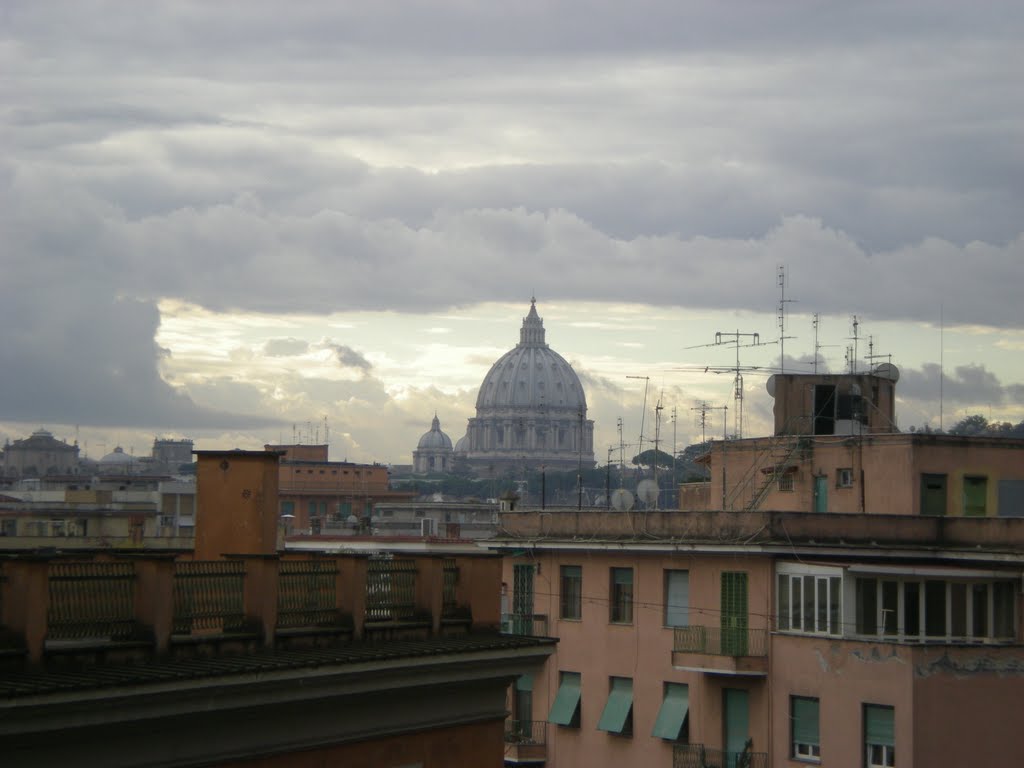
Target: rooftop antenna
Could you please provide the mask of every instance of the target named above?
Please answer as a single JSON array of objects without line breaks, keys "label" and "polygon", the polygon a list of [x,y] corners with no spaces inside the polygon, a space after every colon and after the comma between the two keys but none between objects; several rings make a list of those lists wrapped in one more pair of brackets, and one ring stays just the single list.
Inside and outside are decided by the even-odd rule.
[{"label": "rooftop antenna", "polygon": [[858,352],[859,330],[860,323],[856,315],[852,315],[852,330],[853,334],[851,338],[854,343],[847,348],[847,361],[850,367],[850,374],[857,374],[857,364],[856,364]]},{"label": "rooftop antenna", "polygon": [[785,298],[785,265],[778,265],[777,280],[780,292],[780,297],[777,312],[777,318],[780,336],[779,335],[780,353],[780,373],[784,373],[785,358],[784,355],[784,344],[785,340],[795,338],[785,335],[786,318],[786,304],[790,303],[794,303],[795,300]]},{"label": "rooftop antenna", "polygon": [[940,302],[940,375],[939,379],[940,409],[940,416],[939,431],[943,431],[943,413],[944,399],[943,395],[944,373],[944,327],[943,304]]},{"label": "rooftop antenna", "polygon": [[618,434],[619,438],[620,456],[619,468],[620,484],[620,488],[622,488],[624,483],[624,470],[625,472],[624,460],[623,422],[620,416],[617,421]]},{"label": "rooftop antenna", "polygon": [[870,370],[874,370],[876,360],[883,360],[891,364],[892,360],[892,353],[874,353],[874,346],[873,335],[870,335],[868,342],[868,353],[865,357],[868,363]]},{"label": "rooftop antenna", "polygon": [[[735,424],[735,436],[741,439],[743,432],[743,405],[744,395],[742,370],[758,370],[759,366],[741,366],[739,348],[763,346],[758,333],[742,333],[738,331],[732,332],[715,332],[715,343],[688,347],[691,349],[700,347],[704,348],[715,346],[733,346],[736,351],[736,364],[729,368],[715,369],[710,366],[706,367],[704,371],[713,370],[717,372],[727,370],[734,372],[734,399],[736,403]],[[742,343],[744,339],[750,339],[750,343]]]},{"label": "rooftop antenna", "polygon": [[647,396],[649,384],[649,376],[643,376],[627,375],[626,379],[641,379],[645,381],[644,402],[641,419],[641,423],[639,441],[638,455],[643,453],[642,448]]},{"label": "rooftop antenna", "polygon": [[[655,433],[653,466],[654,464],[653,477],[655,485],[657,488],[659,455],[660,427],[660,414],[663,409],[661,395],[659,395],[659,399],[655,408],[656,424]],[[658,500],[661,492],[659,488],[659,495],[656,495],[654,501],[654,509],[658,510]]]}]

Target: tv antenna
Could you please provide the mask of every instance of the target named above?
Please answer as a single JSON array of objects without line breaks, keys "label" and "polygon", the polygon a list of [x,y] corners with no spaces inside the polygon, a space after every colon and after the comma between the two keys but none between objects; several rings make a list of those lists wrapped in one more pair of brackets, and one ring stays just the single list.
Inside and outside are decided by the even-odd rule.
[{"label": "tv antenna", "polygon": [[642,453],[643,436],[647,397],[649,385],[649,376],[626,375],[626,379],[640,379],[645,380],[644,401],[641,419],[641,423],[639,439],[638,455]]},{"label": "tv antenna", "polygon": [[699,412],[698,418],[702,433],[702,444],[707,443],[706,430],[708,422],[708,411],[717,410],[723,410],[723,439],[727,439],[727,414],[728,406],[709,406],[706,401],[701,401],[699,405],[691,408],[690,410]]},{"label": "tv antenna", "polygon": [[887,363],[891,364],[892,353],[875,353],[873,335],[869,336],[868,345],[868,354],[864,357],[868,362],[869,370],[873,371],[875,368],[875,360],[883,360]]},{"label": "tv antenna", "polygon": [[859,337],[859,329],[860,323],[857,315],[852,315],[852,336],[847,338],[852,340],[853,344],[847,346],[846,359],[849,369],[850,374],[857,374],[857,361]]},{"label": "tv antenna", "polygon": [[[758,333],[746,333],[737,331],[733,332],[715,332],[715,343],[688,347],[688,349],[713,347],[718,346],[733,346],[736,351],[736,364],[731,367],[705,367],[705,372],[710,371],[717,373],[728,371],[734,373],[734,399],[736,404],[735,421],[735,436],[741,439],[743,432],[743,408],[744,392],[742,371],[760,370],[762,366],[741,366],[739,349],[744,348],[763,346]],[[750,343],[743,343],[744,339],[750,339]]]},{"label": "tv antenna", "polygon": [[784,355],[784,343],[786,339],[792,339],[797,337],[785,336],[786,318],[786,304],[791,303],[795,303],[795,300],[785,298],[785,265],[778,265],[777,281],[780,292],[780,297],[777,312],[777,320],[780,334],[778,339],[780,347],[780,373],[784,373],[785,358]]}]

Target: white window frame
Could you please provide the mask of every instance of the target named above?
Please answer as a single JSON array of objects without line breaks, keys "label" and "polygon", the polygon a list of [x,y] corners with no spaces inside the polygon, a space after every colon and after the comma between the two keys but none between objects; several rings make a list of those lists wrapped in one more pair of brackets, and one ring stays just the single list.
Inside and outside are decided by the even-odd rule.
[{"label": "white window frame", "polygon": [[[807,635],[841,637],[844,633],[843,628],[845,620],[844,607],[847,603],[844,585],[844,569],[839,567],[816,566],[788,563],[780,563],[776,569],[776,605],[775,609],[776,629],[781,632]],[[807,629],[807,617],[803,615],[803,608],[806,602],[802,587],[806,582],[806,577],[810,577],[814,586],[814,607],[811,619],[814,629]],[[800,579],[800,604],[801,627],[793,627],[794,603],[793,596],[796,591],[791,585],[795,579]],[[817,598],[823,585],[825,590],[825,619],[826,627],[824,631],[817,629],[817,620],[820,610]],[[782,615],[782,598],[780,582],[784,582],[788,587],[789,614],[785,629],[781,620]],[[835,613],[831,609],[834,597],[838,603]],[[832,580],[838,579],[838,585]]]},{"label": "white window frame", "polygon": [[795,741],[793,745],[794,754],[794,758],[798,760],[818,763],[820,760],[820,745],[803,744]]},{"label": "white window frame", "polygon": [[[895,749],[893,746],[868,743],[866,744],[867,754],[867,768],[895,768]],[[881,762],[874,761],[874,752],[876,749],[881,750]]]},{"label": "white window frame", "polygon": [[854,484],[853,468],[837,468],[836,481],[836,488],[852,488]]}]

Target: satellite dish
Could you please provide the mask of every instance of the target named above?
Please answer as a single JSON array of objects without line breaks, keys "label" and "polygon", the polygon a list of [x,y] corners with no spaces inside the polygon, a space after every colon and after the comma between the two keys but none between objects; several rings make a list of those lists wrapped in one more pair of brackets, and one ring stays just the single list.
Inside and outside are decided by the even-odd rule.
[{"label": "satellite dish", "polygon": [[625,489],[616,489],[611,496],[611,502],[612,508],[618,511],[628,511],[632,509],[634,505],[634,497],[632,493]]},{"label": "satellite dish", "polygon": [[776,391],[776,375],[772,374],[767,380],[766,385],[766,389],[769,395],[774,398]]},{"label": "satellite dish", "polygon": [[637,495],[645,504],[650,505],[655,503],[658,498],[660,490],[658,484],[652,479],[644,479],[637,485]]},{"label": "satellite dish", "polygon": [[899,381],[900,375],[899,369],[894,365],[890,363],[881,363],[874,369],[874,375],[881,378],[890,380],[895,383]]}]

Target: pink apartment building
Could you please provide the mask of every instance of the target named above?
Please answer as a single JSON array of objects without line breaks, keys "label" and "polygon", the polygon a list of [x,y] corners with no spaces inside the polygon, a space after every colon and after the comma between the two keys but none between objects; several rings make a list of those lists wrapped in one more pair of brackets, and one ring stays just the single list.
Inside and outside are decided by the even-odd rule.
[{"label": "pink apartment building", "polygon": [[1024,570],[1024,442],[897,433],[893,413],[895,375],[885,368],[880,376],[788,376],[775,379],[776,436],[717,443],[707,456],[709,481],[681,487],[681,510],[652,512],[548,509],[504,512],[493,547],[504,553],[506,632],[555,636],[560,642],[540,674],[521,677],[509,693],[510,720],[506,724],[506,763],[560,766],[790,767],[1007,766],[1024,764],[1024,650],[1021,646],[1021,587]]}]

